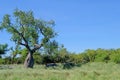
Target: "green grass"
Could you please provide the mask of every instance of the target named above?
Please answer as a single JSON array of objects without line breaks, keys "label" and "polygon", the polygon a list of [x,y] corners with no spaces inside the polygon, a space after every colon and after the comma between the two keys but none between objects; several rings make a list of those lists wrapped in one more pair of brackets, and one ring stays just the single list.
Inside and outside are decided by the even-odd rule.
[{"label": "green grass", "polygon": [[89,63],[84,65],[83,65],[80,67],[75,67],[71,69],[65,69],[63,70],[62,68],[58,67],[54,69],[50,68],[46,69],[42,66],[38,65],[35,66],[34,69],[26,69],[22,67],[24,66],[20,65],[12,65],[13,69],[0,69],[0,80],[120,80],[120,64],[110,63]]}]

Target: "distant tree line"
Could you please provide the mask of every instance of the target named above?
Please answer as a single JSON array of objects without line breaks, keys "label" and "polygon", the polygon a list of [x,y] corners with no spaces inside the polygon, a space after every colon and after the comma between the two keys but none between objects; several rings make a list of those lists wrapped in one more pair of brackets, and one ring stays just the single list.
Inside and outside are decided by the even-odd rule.
[{"label": "distant tree line", "polygon": [[[62,46],[58,47],[54,47],[55,45],[52,47],[46,47],[46,49],[39,51],[39,50],[35,52],[34,56],[33,56],[35,60],[35,64],[39,64],[54,63],[64,63],[71,62],[69,63],[79,64],[91,62],[104,62],[106,63],[111,62],[120,63],[120,48],[116,49],[103,49],[99,48],[95,50],[91,49],[88,49],[81,53],[74,53],[67,51],[67,49]],[[17,48],[13,49],[12,48],[10,52],[9,50],[9,54],[12,54],[8,56],[3,58],[2,55],[4,55],[6,53],[7,45],[0,45],[0,56],[1,54],[0,60],[0,64],[23,64],[27,54],[25,54],[29,52],[28,51],[26,48],[22,49]],[[49,48],[53,48],[54,49],[49,49]]]}]

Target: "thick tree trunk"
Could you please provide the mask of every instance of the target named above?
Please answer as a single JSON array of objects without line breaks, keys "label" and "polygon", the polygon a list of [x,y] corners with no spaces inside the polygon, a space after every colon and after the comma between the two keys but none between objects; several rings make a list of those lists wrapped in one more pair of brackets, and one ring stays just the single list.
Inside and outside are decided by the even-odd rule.
[{"label": "thick tree trunk", "polygon": [[33,68],[34,64],[33,54],[30,52],[29,52],[25,60],[24,65],[26,68]]}]

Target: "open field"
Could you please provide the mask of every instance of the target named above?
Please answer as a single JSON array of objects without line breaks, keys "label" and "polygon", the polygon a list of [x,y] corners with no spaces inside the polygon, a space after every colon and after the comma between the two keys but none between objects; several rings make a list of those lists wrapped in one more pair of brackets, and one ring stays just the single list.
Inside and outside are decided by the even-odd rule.
[{"label": "open field", "polygon": [[37,65],[33,68],[35,69],[24,69],[22,65],[13,65],[9,67],[11,67],[14,69],[0,69],[0,80],[120,80],[120,64],[110,63],[89,63],[84,65],[83,65],[80,67],[75,67],[71,69],[63,69],[59,67],[55,68],[56,69],[51,68],[45,69],[44,66]]}]

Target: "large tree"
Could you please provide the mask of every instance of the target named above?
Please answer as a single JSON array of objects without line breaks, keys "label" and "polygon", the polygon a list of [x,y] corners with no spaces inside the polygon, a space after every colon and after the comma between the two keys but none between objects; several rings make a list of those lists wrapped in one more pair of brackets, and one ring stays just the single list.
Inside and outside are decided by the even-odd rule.
[{"label": "large tree", "polygon": [[36,19],[34,16],[32,11],[24,11],[16,9],[13,14],[12,16],[11,16],[7,14],[4,16],[2,21],[0,25],[0,29],[2,30],[4,29],[13,36],[10,37],[12,38],[10,39],[16,43],[16,44],[24,46],[26,49],[27,47],[28,52],[27,56],[25,60],[24,65],[27,68],[33,68],[34,62],[33,56],[34,52],[42,47],[43,47],[43,45],[47,43],[52,39],[50,38],[54,38],[56,35],[56,34],[53,29],[54,23],[54,21],[50,20],[52,21],[45,21],[40,19]]}]

